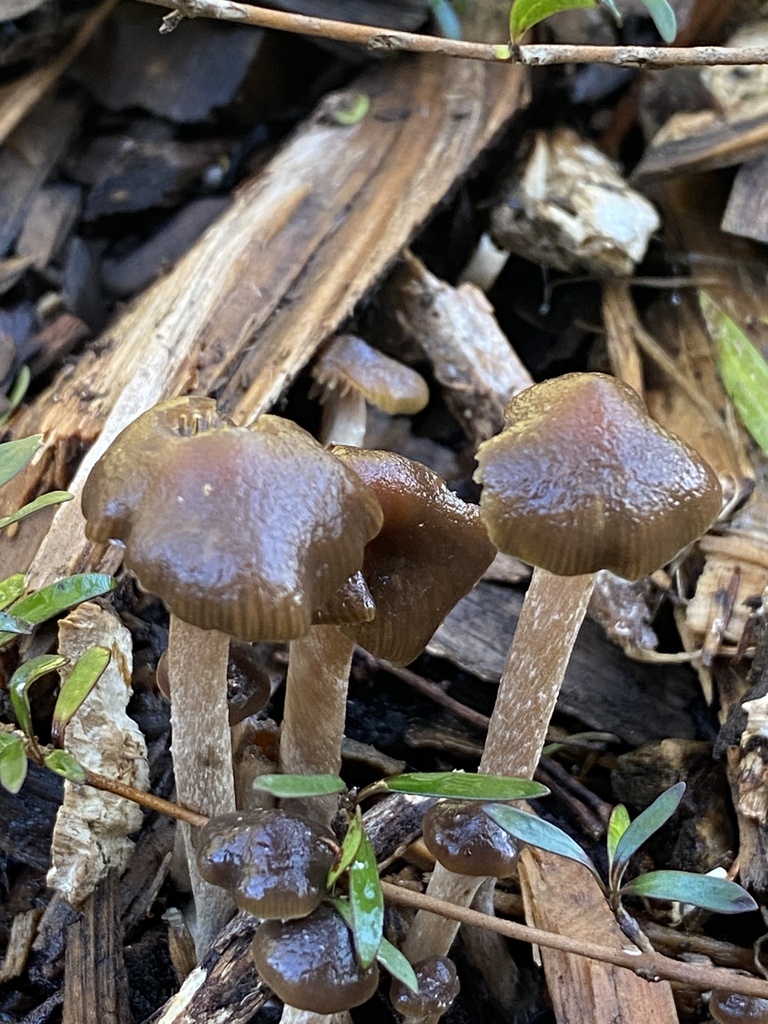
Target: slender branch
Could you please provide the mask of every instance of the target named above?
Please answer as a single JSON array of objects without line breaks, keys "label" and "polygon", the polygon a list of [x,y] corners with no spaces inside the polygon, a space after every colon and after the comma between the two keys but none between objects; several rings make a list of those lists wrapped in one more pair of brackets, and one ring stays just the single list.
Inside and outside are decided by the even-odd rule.
[{"label": "slender branch", "polygon": [[587,957],[628,969],[649,981],[673,981],[701,991],[718,988],[764,999],[768,998],[768,982],[757,977],[745,975],[729,969],[686,963],[670,959],[659,953],[644,953],[611,949],[585,940],[545,931],[525,925],[489,916],[474,910],[457,906],[387,882],[381,882],[385,898],[392,903],[411,907],[450,918],[464,924],[489,930],[513,939]]},{"label": "slender branch", "polygon": [[167,815],[177,820],[183,821],[194,827],[202,827],[208,822],[209,818],[183,806],[135,788],[119,781],[85,769],[84,783],[100,790],[112,793],[130,800],[155,812]]},{"label": "slender branch", "polygon": [[234,0],[143,0],[174,12],[165,19],[166,31],[170,31],[184,17],[201,17],[219,19],[360,45],[372,50],[429,53],[457,58],[531,66],[601,63],[627,67],[664,68],[680,66],[750,65],[768,63],[768,47],[731,47],[597,46],[564,44],[511,46],[506,43],[491,44],[449,39],[422,34],[295,14],[239,3]]}]

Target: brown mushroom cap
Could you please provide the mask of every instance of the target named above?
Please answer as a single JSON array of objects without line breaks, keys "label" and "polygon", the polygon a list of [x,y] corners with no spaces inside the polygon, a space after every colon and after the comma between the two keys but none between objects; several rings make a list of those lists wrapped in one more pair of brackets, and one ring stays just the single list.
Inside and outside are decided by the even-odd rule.
[{"label": "brown mushroom cap", "polygon": [[461,988],[453,961],[445,956],[430,956],[412,965],[418,982],[418,991],[414,993],[398,979],[393,979],[390,990],[390,999],[395,1010],[406,1018],[418,1020],[442,1015],[448,1010],[458,995]]},{"label": "brown mushroom cap", "polygon": [[739,993],[729,993],[724,990],[714,990],[709,1002],[709,1010],[712,1017],[721,1024],[768,1024],[768,1000],[762,998],[743,995]]},{"label": "brown mushroom cap", "polygon": [[334,853],[326,840],[333,841],[333,832],[279,809],[254,809],[249,811],[229,813],[212,818],[200,833],[197,849],[197,861],[201,876],[210,883],[229,890],[237,906],[261,918],[288,919],[305,917],[317,907],[327,891],[327,876],[334,859]]},{"label": "brown mushroom cap", "polygon": [[454,801],[439,801],[426,812],[423,821],[423,836],[425,844],[434,857],[449,870],[463,875],[502,878],[509,877],[515,874],[520,853],[518,844],[512,837],[485,814],[481,805]]},{"label": "brown mushroom cap", "polygon": [[429,390],[423,377],[412,369],[374,349],[357,336],[345,335],[335,339],[315,363],[313,374],[316,381],[331,392],[337,388],[343,392],[352,389],[361,393],[368,402],[390,415],[411,415],[420,411],[428,404]]},{"label": "brown mushroom cap", "polygon": [[95,466],[85,486],[82,501],[89,537],[97,542],[120,538],[126,546],[125,561],[145,589],[158,595],[178,618],[204,629],[217,629],[244,640],[289,640],[306,634],[313,621],[361,566],[364,546],[379,530],[383,516],[375,497],[359,478],[293,422],[266,414],[250,429],[238,428],[219,416],[211,399],[186,397],[160,404],[135,420],[117,438]]},{"label": "brown mushroom cap", "polygon": [[464,502],[448,489],[442,479],[427,467],[396,454],[335,445],[331,451],[360,476],[378,498],[384,513],[384,524],[378,536],[366,546],[362,570],[376,606],[376,616],[371,622],[340,628],[373,655],[404,666],[420,655],[439,624],[461,597],[470,591],[496,554],[488,538],[478,507]]},{"label": "brown mushroom cap", "polygon": [[378,985],[378,968],[375,964],[365,970],[358,965],[351,933],[341,916],[329,907],[322,905],[308,917],[293,921],[266,921],[258,928],[251,947],[252,956],[260,976],[281,1000],[298,1009],[323,1014],[338,1013],[361,1004],[373,996]]},{"label": "brown mushroom cap", "polygon": [[535,385],[511,399],[506,410],[507,425],[501,434],[479,446],[477,480],[483,484],[481,506],[491,538],[499,549],[558,575],[580,575],[606,568],[627,579],[637,579],[670,561],[679,551],[706,531],[721,509],[721,490],[715,473],[690,446],[651,420],[634,390],[607,374],[571,374]]}]

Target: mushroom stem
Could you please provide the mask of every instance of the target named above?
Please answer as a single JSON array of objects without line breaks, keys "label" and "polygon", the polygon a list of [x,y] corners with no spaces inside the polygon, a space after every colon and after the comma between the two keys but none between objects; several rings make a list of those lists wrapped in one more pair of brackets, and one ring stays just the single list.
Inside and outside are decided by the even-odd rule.
[{"label": "mushroom stem", "polygon": [[[502,677],[479,770],[486,773],[531,778],[540,758],[549,724],[576,639],[585,616],[596,574],[559,577],[536,567],[524,602]],[[459,925],[420,910],[417,915],[405,945],[406,954],[412,962],[434,955],[447,955]],[[483,879],[457,875],[436,864],[426,894],[458,905],[469,906]]]},{"label": "mushroom stem", "polygon": [[323,407],[320,440],[323,445],[337,444],[364,447],[367,417],[367,407],[366,400],[360,391],[351,387],[337,387],[327,395]]},{"label": "mushroom stem", "polygon": [[[341,745],[344,733],[348,684],[354,646],[354,641],[342,634],[334,625],[312,626],[308,635],[291,643],[280,745],[280,769],[283,773],[310,774],[338,773],[341,766]],[[329,822],[339,804],[335,797],[308,800],[307,809],[315,817],[320,816]],[[296,810],[298,802],[292,800],[291,807]]]},{"label": "mushroom stem", "polygon": [[[171,692],[172,720],[172,751],[178,803],[205,814],[220,814],[235,810],[235,794],[226,682],[229,651],[229,636],[214,630],[203,630],[187,623],[172,614],[170,618],[168,657],[168,675]],[[225,891],[202,880],[197,869],[195,847],[199,831],[179,822],[193,894],[197,921],[196,948],[198,959],[207,951],[216,936],[233,912],[233,903]],[[201,693],[206,695],[206,709],[201,708]]]}]

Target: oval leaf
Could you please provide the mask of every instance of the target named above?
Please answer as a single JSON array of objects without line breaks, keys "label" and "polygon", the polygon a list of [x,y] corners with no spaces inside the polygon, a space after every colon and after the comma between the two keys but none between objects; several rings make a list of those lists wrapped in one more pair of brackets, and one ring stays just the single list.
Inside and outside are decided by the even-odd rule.
[{"label": "oval leaf", "polygon": [[461,24],[458,16],[451,3],[446,0],[429,0],[429,5],[440,33],[445,38],[457,40],[462,38]]},{"label": "oval leaf", "polygon": [[0,486],[2,486],[13,478],[27,466],[43,443],[43,434],[38,434],[0,444]]},{"label": "oval leaf", "polygon": [[680,782],[665,791],[629,825],[617,843],[612,868],[612,886],[618,887],[631,857],[656,831],[664,825],[675,812],[687,787],[684,782]]},{"label": "oval leaf", "polygon": [[559,828],[531,814],[510,807],[493,805],[484,809],[488,816],[512,836],[523,842],[578,862],[586,866],[600,882],[602,888],[602,881],[593,862],[577,843]]},{"label": "oval leaf", "polygon": [[376,959],[391,975],[399,980],[412,992],[418,993],[418,980],[411,964],[400,950],[386,939],[382,938],[381,944]]},{"label": "oval leaf", "polygon": [[93,647],[86,651],[76,662],[66,680],[62,685],[54,709],[51,729],[53,745],[60,745],[66,726],[89,695],[109,663],[111,656],[110,651],[104,647]]},{"label": "oval leaf", "polygon": [[513,43],[518,44],[526,31],[543,20],[554,14],[567,10],[588,8],[593,9],[598,6],[596,0],[515,0],[512,7],[510,17],[510,35]]},{"label": "oval leaf", "polygon": [[498,801],[508,801],[530,799],[547,795],[550,791],[544,786],[529,780],[510,777],[458,772],[439,772],[437,773],[407,773],[385,780],[385,785],[390,791],[443,798],[454,798],[463,800]]},{"label": "oval leaf", "polygon": [[301,798],[336,794],[346,789],[346,784],[339,776],[331,774],[305,775],[279,774],[265,774],[257,777],[253,783],[253,788],[270,794],[277,798]]},{"label": "oval leaf", "polygon": [[4,609],[23,594],[25,589],[25,577],[23,573],[18,573],[8,577],[0,582],[0,609]]},{"label": "oval leaf", "polygon": [[66,664],[68,659],[57,655],[44,655],[31,659],[24,663],[14,672],[8,685],[11,702],[18,724],[25,734],[31,737],[33,733],[31,712],[28,694],[29,689],[36,680]]},{"label": "oval leaf", "polygon": [[0,426],[4,426],[8,421],[15,410],[21,402],[28,388],[31,381],[31,371],[25,363],[20,369],[10,391],[6,397],[5,407],[0,417]]},{"label": "oval leaf", "polygon": [[83,783],[86,777],[86,772],[83,766],[70,754],[63,750],[54,750],[45,755],[44,759],[44,763],[47,768],[57,774],[74,783]]},{"label": "oval leaf", "polygon": [[[8,609],[12,614],[37,625],[85,601],[107,593],[116,587],[113,577],[103,574],[89,573],[73,575],[25,596],[13,602]],[[15,637],[3,630],[0,634],[0,647],[8,643]]]},{"label": "oval leaf", "polygon": [[676,14],[667,0],[642,0],[648,11],[662,39],[667,43],[673,43],[677,34]]},{"label": "oval leaf", "polygon": [[618,842],[630,824],[630,819],[626,808],[623,804],[619,804],[614,807],[609,821],[606,841],[608,857],[609,871],[610,876],[612,873],[612,867]]},{"label": "oval leaf", "polygon": [[59,491],[52,491],[40,496],[12,514],[5,517],[0,518],[0,529],[4,528],[27,517],[28,516],[42,509],[71,500],[74,496],[66,491],[61,490]]},{"label": "oval leaf", "polygon": [[672,870],[663,870],[648,873],[640,876],[622,888],[620,893],[681,902],[719,913],[732,914],[755,910],[758,905],[746,890],[736,883],[720,878]]},{"label": "oval leaf", "polygon": [[32,632],[34,627],[32,623],[14,616],[9,613],[4,611],[0,611],[0,629],[6,631],[19,635],[26,635]]},{"label": "oval leaf", "polygon": [[364,968],[370,967],[379,952],[383,933],[384,911],[384,903],[374,849],[368,836],[363,832],[357,853],[349,869],[349,893],[353,924],[354,939],[359,963]]},{"label": "oval leaf", "polygon": [[357,855],[363,835],[362,815],[358,806],[354,818],[350,821],[348,829],[343,841],[340,854],[336,862],[330,869],[327,880],[327,887],[331,888],[342,874],[350,867]]},{"label": "oval leaf", "polygon": [[12,794],[18,793],[26,777],[28,764],[26,752],[21,738],[7,733],[0,733],[0,785]]}]

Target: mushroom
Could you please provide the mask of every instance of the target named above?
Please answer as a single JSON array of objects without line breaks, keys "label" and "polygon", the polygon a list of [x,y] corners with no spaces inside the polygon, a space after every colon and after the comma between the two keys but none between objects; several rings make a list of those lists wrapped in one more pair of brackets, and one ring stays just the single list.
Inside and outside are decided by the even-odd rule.
[{"label": "mushroom", "polygon": [[409,1024],[416,1024],[420,1021],[441,1015],[449,1009],[458,995],[461,988],[453,961],[444,957],[427,957],[412,966],[418,982],[418,990],[414,992],[406,987],[399,979],[394,979],[390,988],[390,999],[394,1009],[404,1017]]},{"label": "mushroom", "polygon": [[[161,597],[170,610],[168,674],[171,689],[174,769],[179,802],[207,813],[234,811],[235,801],[226,689],[229,638],[287,640],[305,635],[315,619],[337,600],[338,590],[359,570],[365,545],[381,526],[381,511],[374,497],[356,476],[295,424],[275,416],[263,415],[252,429],[238,428],[219,415],[211,399],[187,396],[164,402],[143,414],[118,436],[93,469],[82,494],[88,536],[99,543],[119,538],[125,545],[125,562],[145,589]],[[188,825],[182,827],[198,920],[198,954],[205,950],[228,916],[229,904],[223,893],[200,880],[194,860],[194,844]]]},{"label": "mushroom", "polygon": [[730,993],[723,990],[717,989],[712,992],[709,1002],[709,1011],[714,1020],[722,1024],[768,1024],[768,1000],[762,998],[746,996],[738,993]]},{"label": "mushroom", "polygon": [[429,392],[426,382],[417,372],[373,348],[355,335],[344,335],[336,338],[314,364],[313,377],[321,389],[321,398],[324,408],[320,439],[325,444],[344,444],[360,446],[364,445],[366,425],[366,401],[390,415],[412,415],[422,410],[429,400]]},{"label": "mushroom", "polygon": [[425,814],[423,820],[423,836],[425,844],[437,861],[450,871],[469,876],[502,878],[511,877],[516,872],[520,851],[516,840],[484,813],[483,806],[472,802],[438,801]]},{"label": "mushroom", "polygon": [[251,951],[259,975],[285,1004],[300,1010],[329,1015],[358,1006],[373,996],[377,988],[379,974],[377,964],[364,969],[359,965],[350,929],[340,915],[329,906],[322,905],[306,918],[283,922],[274,920],[266,921],[260,925],[252,942]]}]

